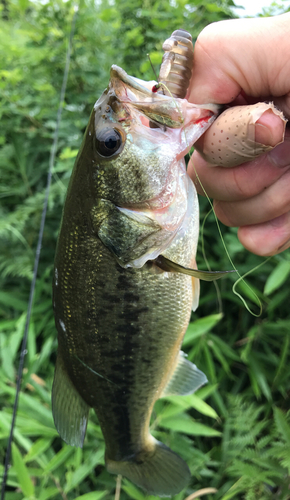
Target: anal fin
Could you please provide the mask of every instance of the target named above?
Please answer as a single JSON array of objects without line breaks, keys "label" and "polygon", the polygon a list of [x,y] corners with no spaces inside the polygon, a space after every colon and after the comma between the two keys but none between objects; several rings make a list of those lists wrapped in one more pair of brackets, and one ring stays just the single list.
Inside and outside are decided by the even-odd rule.
[{"label": "anal fin", "polygon": [[52,389],[52,410],[55,426],[62,439],[68,444],[73,446],[82,447],[86,432],[89,411],[89,407],[81,397],[71,381],[64,366],[60,355],[58,354],[56,363],[53,386]]},{"label": "anal fin", "polygon": [[192,363],[186,358],[184,353],[180,351],[177,364],[175,369],[167,385],[164,389],[161,397],[172,395],[186,395],[194,393],[195,391],[208,382],[206,375],[196,367],[196,365]]}]

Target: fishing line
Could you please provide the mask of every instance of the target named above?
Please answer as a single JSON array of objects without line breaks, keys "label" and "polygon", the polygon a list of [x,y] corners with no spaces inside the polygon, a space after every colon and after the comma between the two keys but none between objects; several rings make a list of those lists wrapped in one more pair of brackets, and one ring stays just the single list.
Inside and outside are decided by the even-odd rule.
[{"label": "fishing line", "polygon": [[[198,181],[209,203],[215,219],[221,241],[227,256],[231,265],[236,272],[239,277],[232,287],[233,293],[241,300],[245,307],[247,311],[255,317],[260,317],[262,313],[262,305],[260,300],[258,296],[250,286],[243,278],[247,276],[258,269],[267,262],[269,258],[267,259],[250,270],[242,276],[241,275],[234,264],[229,253],[223,237],[219,222],[216,215],[213,205],[210,199],[207,194],[205,189],[199,177],[193,163],[194,170]],[[246,301],[241,294],[236,291],[236,287],[241,280],[251,293],[255,299],[256,303],[259,308],[259,312],[255,313],[248,305]]]},{"label": "fishing line", "polygon": [[111,384],[115,385],[116,387],[120,387],[117,384],[110,380],[94,370],[83,361],[76,355],[73,356],[85,367],[91,372],[101,378],[105,380]]},{"label": "fishing line", "polygon": [[[211,214],[212,210],[211,208],[204,218],[201,227],[201,238],[202,252],[205,263],[208,269],[211,270],[211,268],[207,258],[206,255],[204,244],[204,231],[205,223],[208,217]],[[216,290],[218,305],[218,312],[222,314],[223,314],[223,308],[221,295],[220,288],[217,282],[213,281],[214,287],[215,285]]]},{"label": "fishing line", "polygon": [[154,67],[152,63],[151,58],[149,53],[147,53],[147,56],[149,60],[151,67],[152,70],[155,76],[156,80],[157,81],[158,81],[158,77]]},{"label": "fishing line", "polygon": [[[236,272],[239,278],[234,284],[232,288],[233,293],[240,299],[249,313],[256,317],[260,317],[262,313],[262,305],[260,300],[258,296],[250,286],[243,278],[247,276],[258,269],[266,263],[271,257],[267,258],[266,260],[259,264],[249,271],[242,276],[241,276],[239,272],[235,266],[231,258],[225,243],[220,226],[219,222],[217,217],[212,203],[205,189],[197,172],[193,162],[192,162],[196,177],[209,203],[215,219],[221,241],[227,256],[231,265]],[[256,303],[259,308],[258,314],[251,310],[246,301],[239,292],[236,291],[236,286],[242,281],[251,293],[255,299]],[[184,122],[182,112],[178,104],[168,87],[162,82],[159,83],[167,90],[174,102],[177,109],[180,114],[183,124]],[[189,149],[190,147],[187,140],[185,131],[184,132],[186,141]],[[192,155],[189,153],[190,160]]]},{"label": "fishing line", "polygon": [[6,453],[1,493],[1,500],[5,499],[5,490],[7,482],[12,443],[18,405],[23,370],[25,357],[27,353],[27,348],[28,333],[35,289],[40,255],[48,203],[49,194],[54,163],[57,149],[59,130],[63,106],[67,83],[74,34],[77,14],[79,8],[77,4],[74,8],[74,14],[72,19],[68,46],[61,90],[57,115],[56,125],[53,142],[50,153],[48,174],[45,195],[38,238],[33,271],[33,276],[31,284],[28,306],[23,338],[21,347],[19,365],[17,375],[16,394],[13,409],[12,418]]}]

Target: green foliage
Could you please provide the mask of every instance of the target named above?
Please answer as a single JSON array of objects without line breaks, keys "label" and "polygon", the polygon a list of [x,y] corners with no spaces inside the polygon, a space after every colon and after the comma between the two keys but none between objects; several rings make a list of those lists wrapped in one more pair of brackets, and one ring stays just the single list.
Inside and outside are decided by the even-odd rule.
[{"label": "green foliage", "polygon": [[[290,474],[289,366],[290,362],[289,272],[290,252],[285,252],[269,261],[247,280],[263,302],[264,312],[261,318],[252,318],[231,290],[232,276],[220,282],[221,312],[214,285],[202,283],[200,306],[185,336],[184,351],[207,375],[210,383],[191,396],[165,398],[156,402],[151,424],[153,434],[183,457],[191,467],[192,483],[175,500],[182,500],[194,491],[208,487],[216,488],[218,493],[206,495],[207,500],[252,499],[289,500]],[[206,1],[133,0],[122,0],[93,2],[89,0],[80,2],[56,160],[30,327],[27,353],[13,445],[6,500],[73,500],[95,500],[113,497],[117,480],[104,469],[104,442],[96,417],[92,413],[83,450],[70,447],[59,439],[52,420],[50,396],[57,345],[51,302],[51,286],[54,252],[63,203],[70,174],[92,106],[107,85],[110,64],[118,64],[131,74],[147,79],[154,79],[146,54],[150,53],[154,65],[158,67],[162,57],[161,44],[177,28],[186,28],[195,36],[207,23],[231,17],[232,0]],[[0,145],[0,198],[0,283],[0,463],[3,463],[11,422],[20,345],[26,318],[28,297],[45,188],[49,154],[54,131],[67,45],[74,5],[72,1],[31,2],[27,0],[15,0],[1,3],[0,22]],[[212,269],[228,269],[229,265],[213,219],[209,216],[204,230],[205,252]],[[235,229],[224,229],[225,241],[236,266],[242,274],[259,264],[261,259],[244,251],[238,241]],[[150,498],[124,478],[122,483],[121,500]],[[201,200],[201,219],[209,211],[205,200]],[[197,265],[206,268],[200,249]]]}]

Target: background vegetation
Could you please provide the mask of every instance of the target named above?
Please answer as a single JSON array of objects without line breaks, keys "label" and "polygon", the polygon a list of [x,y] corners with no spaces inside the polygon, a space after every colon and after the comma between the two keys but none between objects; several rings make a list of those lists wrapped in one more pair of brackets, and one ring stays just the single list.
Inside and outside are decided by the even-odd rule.
[{"label": "background vegetation", "polygon": [[[290,253],[286,252],[273,258],[250,277],[250,282],[263,304],[263,314],[258,318],[250,315],[231,290],[231,278],[221,282],[222,314],[218,304],[216,290],[212,284],[202,284],[200,308],[193,317],[184,341],[184,351],[209,377],[209,384],[192,396],[167,398],[157,402],[152,421],[152,433],[188,461],[193,478],[187,489],[174,498],[180,500],[203,488],[214,488],[218,491],[202,497],[211,500],[248,499],[290,499],[290,419],[289,405],[290,327],[289,304]],[[53,424],[50,398],[57,344],[51,305],[51,287],[54,252],[63,203],[70,174],[92,106],[107,85],[110,65],[116,63],[131,74],[146,79],[154,78],[146,54],[150,53],[157,70],[162,56],[161,44],[175,29],[183,27],[196,36],[207,23],[233,17],[231,0],[173,0],[113,0],[108,2],[88,0],[79,4],[70,70],[51,190],[28,342],[28,348],[5,500],[35,499],[40,500],[93,500],[113,498],[117,479],[106,472],[103,459],[104,443],[96,417],[92,413],[83,450],[67,446],[58,436]],[[0,167],[1,171],[0,260],[0,464],[4,458],[10,426],[21,340],[23,333],[49,160],[74,3],[60,0],[37,2],[26,0],[1,2],[0,19]],[[226,269],[230,267],[213,220],[209,216],[204,229],[205,253],[213,269]],[[253,268],[262,260],[246,252],[238,242],[235,229],[222,228],[229,251],[241,274]],[[145,499],[145,494],[123,479],[120,499]],[[201,220],[208,211],[208,204],[201,199]],[[206,267],[200,250],[197,259],[200,268]]]}]

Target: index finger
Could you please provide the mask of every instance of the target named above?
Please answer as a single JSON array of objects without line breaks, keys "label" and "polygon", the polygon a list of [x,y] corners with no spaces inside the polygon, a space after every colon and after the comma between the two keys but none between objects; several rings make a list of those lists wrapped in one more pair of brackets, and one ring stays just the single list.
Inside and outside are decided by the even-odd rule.
[{"label": "index finger", "polygon": [[[226,104],[231,102],[243,91],[246,95],[254,97],[271,95],[275,97],[287,96],[290,90],[289,81],[290,64],[289,53],[289,28],[290,12],[279,16],[264,18],[228,20],[209,25],[201,32],[197,39],[194,50],[194,62],[193,71],[187,98],[191,102],[198,104],[204,104],[210,102],[221,104]],[[283,109],[285,116],[290,116],[290,102],[285,99]]]}]

